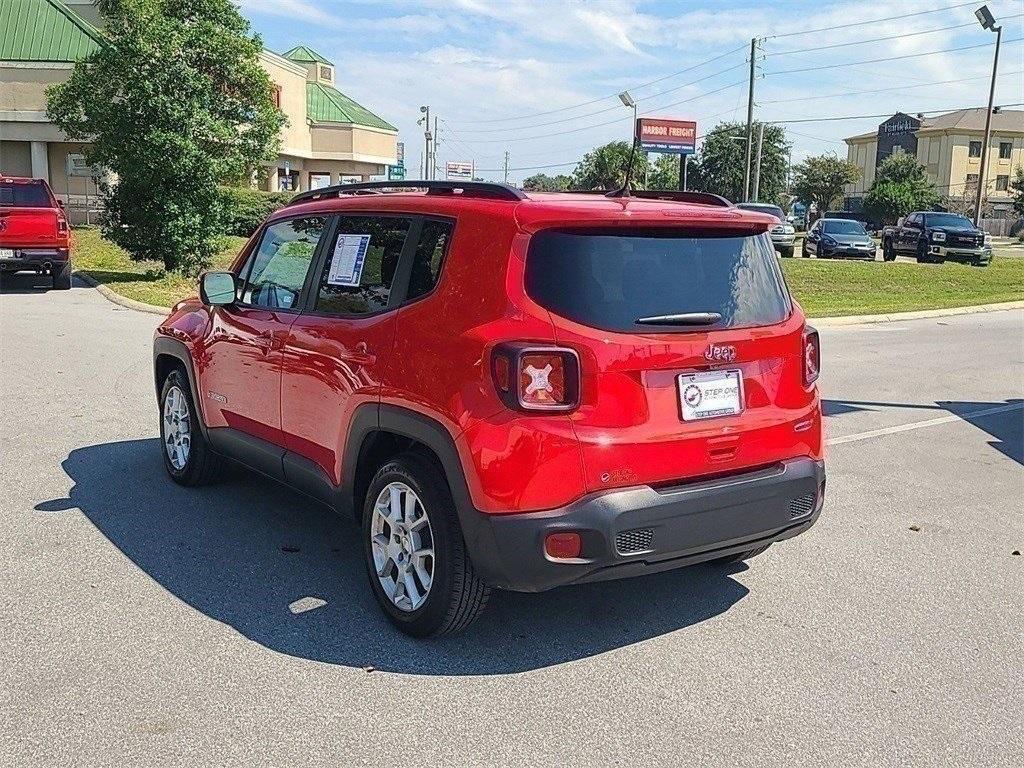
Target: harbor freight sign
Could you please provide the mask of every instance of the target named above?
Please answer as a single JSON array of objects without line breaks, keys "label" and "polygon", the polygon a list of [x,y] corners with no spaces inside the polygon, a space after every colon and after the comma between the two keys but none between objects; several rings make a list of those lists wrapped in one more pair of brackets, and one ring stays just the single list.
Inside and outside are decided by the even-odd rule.
[{"label": "harbor freight sign", "polygon": [[663,153],[688,155],[695,153],[696,133],[696,123],[692,121],[686,121],[655,118],[639,118],[636,125],[636,136],[639,140],[644,151]]},{"label": "harbor freight sign", "polygon": [[474,166],[472,162],[447,162],[445,169],[447,179],[452,180],[472,180],[474,177]]}]

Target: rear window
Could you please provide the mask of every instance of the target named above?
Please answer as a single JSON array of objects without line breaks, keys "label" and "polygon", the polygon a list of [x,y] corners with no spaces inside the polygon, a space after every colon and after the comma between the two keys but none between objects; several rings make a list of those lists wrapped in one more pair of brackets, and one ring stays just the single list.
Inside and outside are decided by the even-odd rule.
[{"label": "rear window", "polygon": [[707,326],[693,327],[639,325],[636,320],[643,317],[701,312],[720,313],[723,319],[712,328],[752,327],[779,323],[789,316],[790,304],[770,239],[764,234],[751,236],[731,233],[691,234],[673,230],[593,231],[555,230],[540,232],[532,237],[526,267],[526,290],[533,299],[552,312],[585,325],[611,331],[655,333],[707,330]]},{"label": "rear window", "polygon": [[23,182],[19,183],[7,182],[0,182],[0,206],[9,207],[40,207],[49,208],[52,204],[48,193],[44,185],[40,182]]}]

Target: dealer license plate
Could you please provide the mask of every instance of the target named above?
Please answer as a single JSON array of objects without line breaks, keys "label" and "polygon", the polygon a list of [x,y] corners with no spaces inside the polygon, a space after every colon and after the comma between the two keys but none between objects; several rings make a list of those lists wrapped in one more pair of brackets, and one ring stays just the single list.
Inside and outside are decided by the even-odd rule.
[{"label": "dealer license plate", "polygon": [[743,411],[742,378],[740,370],[728,370],[679,375],[677,381],[683,421],[693,421],[739,414]]},{"label": "dealer license plate", "polygon": [[6,249],[0,248],[0,259],[13,259],[15,255],[14,249]]}]

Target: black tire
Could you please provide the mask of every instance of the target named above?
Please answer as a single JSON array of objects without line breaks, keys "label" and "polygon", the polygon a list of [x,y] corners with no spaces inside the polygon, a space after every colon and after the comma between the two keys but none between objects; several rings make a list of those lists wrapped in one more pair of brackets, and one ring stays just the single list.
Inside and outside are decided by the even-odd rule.
[{"label": "black tire", "polygon": [[58,268],[55,268],[52,274],[52,287],[56,290],[68,290],[71,288],[72,262],[69,260]]},{"label": "black tire", "polygon": [[802,258],[810,258],[807,247],[806,240],[805,240],[801,248],[801,254]]},{"label": "black tire", "polygon": [[931,263],[932,261],[926,252],[926,247],[923,242],[919,242],[917,249],[916,257],[917,263]]},{"label": "black tire", "polygon": [[792,258],[794,254],[794,247],[783,247],[779,249],[780,256],[783,258]]},{"label": "black tire", "polygon": [[[392,624],[406,634],[420,638],[459,632],[469,626],[479,615],[486,605],[490,590],[476,573],[470,560],[448,484],[441,471],[425,457],[412,453],[404,453],[389,461],[378,470],[371,483],[365,500],[362,518],[362,533],[367,574],[374,597]],[[378,496],[392,483],[403,483],[418,496],[424,512],[429,521],[432,552],[432,582],[421,605],[413,610],[400,609],[386,593],[377,574],[371,541],[373,511]]]},{"label": "black tire", "polygon": [[[201,418],[195,405],[187,376],[180,368],[172,371],[165,380],[161,390],[159,415],[161,442],[161,453],[166,471],[173,481],[184,486],[198,486],[213,482],[219,475],[224,460],[218,454],[214,453],[204,438],[199,419]],[[187,408],[189,427],[189,443],[186,460],[182,466],[178,467],[172,461],[167,448],[168,435],[164,415],[166,401],[175,389],[184,397]]]},{"label": "black tire", "polygon": [[720,564],[724,564],[741,562],[749,560],[767,551],[772,544],[767,544],[737,554],[717,559],[711,562]]},{"label": "black tire", "polygon": [[890,240],[884,240],[882,248],[883,261],[888,262],[895,261],[896,256],[892,244]]}]

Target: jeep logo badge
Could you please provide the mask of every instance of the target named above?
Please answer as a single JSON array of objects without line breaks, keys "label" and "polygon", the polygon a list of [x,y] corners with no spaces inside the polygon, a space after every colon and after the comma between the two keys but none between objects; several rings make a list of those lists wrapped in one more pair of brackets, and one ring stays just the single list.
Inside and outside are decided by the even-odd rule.
[{"label": "jeep logo badge", "polygon": [[732,362],[736,357],[736,351],[734,346],[728,345],[721,345],[711,344],[704,353],[704,358],[711,362]]}]

